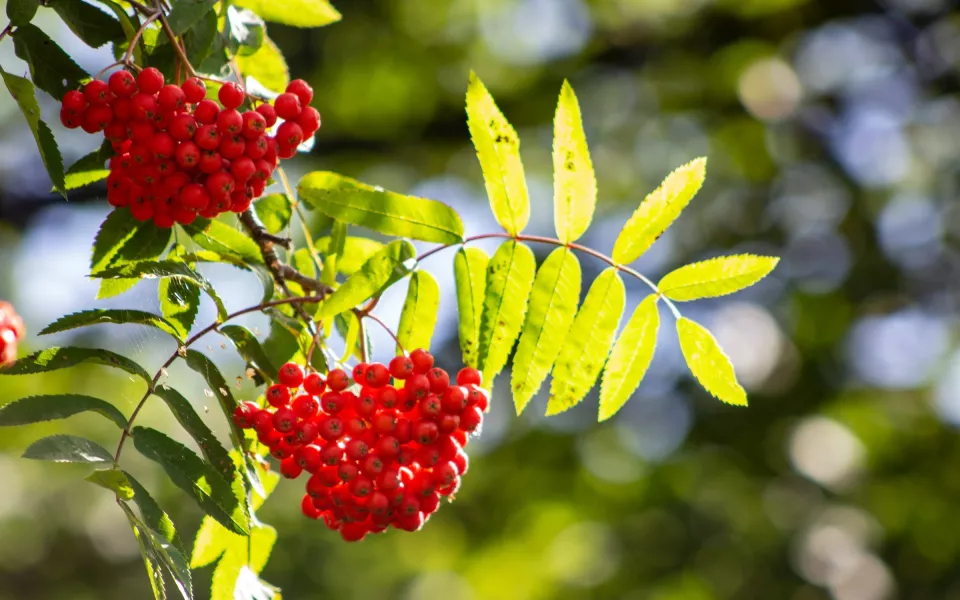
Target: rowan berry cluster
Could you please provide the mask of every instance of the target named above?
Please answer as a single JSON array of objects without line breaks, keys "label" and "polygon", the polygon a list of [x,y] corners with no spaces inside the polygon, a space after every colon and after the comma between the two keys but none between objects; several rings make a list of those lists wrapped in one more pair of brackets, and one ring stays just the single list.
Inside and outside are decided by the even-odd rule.
[{"label": "rowan berry cluster", "polygon": [[310,519],[322,519],[328,528],[339,531],[345,541],[360,541],[368,533],[381,533],[389,527],[415,532],[438,508],[442,497],[451,497],[458,489],[469,462],[464,450],[469,434],[478,431],[488,404],[488,394],[480,388],[481,374],[473,368],[461,369],[453,383],[445,370],[434,366],[433,356],[420,348],[407,356],[396,357],[387,366],[380,363],[358,364],[349,376],[343,369],[332,369],[325,378],[318,373],[305,374],[299,364],[287,363],[279,371],[279,382],[266,390],[266,401],[270,406],[262,409],[250,401],[240,406],[233,416],[239,428],[254,428],[261,443],[269,447],[272,455],[281,461],[281,474],[292,479],[309,474],[300,510]]},{"label": "rowan berry cluster", "polygon": [[23,321],[16,312],[11,304],[4,302],[0,302],[0,367],[7,366],[15,362],[17,355],[17,349],[19,340],[24,336],[25,332]]},{"label": "rowan berry cluster", "polygon": [[[158,227],[169,228],[175,223],[190,224],[198,215],[210,219],[226,211],[243,212],[261,195],[279,160],[293,157],[302,142],[312,137],[320,126],[320,113],[310,105],[314,92],[304,80],[294,80],[272,104],[264,102],[253,108],[239,110],[244,104],[253,105],[239,85],[227,82],[218,92],[219,104],[207,98],[206,84],[196,76],[179,85],[165,83],[162,73],[154,68],[144,69],[136,76],[125,70],[113,72],[107,82],[92,80],[81,91],[69,90],[63,98],[60,117],[64,126],[94,133],[102,131],[116,154],[110,159],[107,200],[115,207],[127,207],[138,221],[152,220]],[[270,136],[279,118],[282,122]]]}]

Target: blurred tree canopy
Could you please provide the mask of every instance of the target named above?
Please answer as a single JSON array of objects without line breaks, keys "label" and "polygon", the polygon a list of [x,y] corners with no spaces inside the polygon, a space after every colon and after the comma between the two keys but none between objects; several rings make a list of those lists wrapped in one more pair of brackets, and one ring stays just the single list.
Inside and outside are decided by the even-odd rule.
[{"label": "blurred tree canopy", "polygon": [[[960,599],[960,523],[951,517],[960,497],[960,353],[957,348],[960,127],[960,11],[948,0],[374,0],[336,3],[344,21],[318,31],[269,26],[295,74],[313,84],[324,123],[311,156],[302,158],[302,169],[327,168],[393,189],[449,201],[479,230],[486,225],[482,179],[466,128],[463,100],[469,69],[479,72],[519,132],[536,214],[549,215],[553,102],[565,77],[577,88],[599,182],[599,211],[587,242],[606,250],[624,218],[672,167],[700,155],[710,156],[708,183],[680,221],[636,266],[653,277],[680,263],[737,249],[784,256],[779,269],[758,287],[731,300],[695,303],[687,312],[711,324],[751,395],[748,410],[721,406],[686,378],[679,349],[668,338],[634,400],[610,423],[595,425],[596,398],[559,417],[544,420],[545,395],[519,420],[507,396],[497,397],[459,497],[416,535],[388,535],[349,547],[321,527],[304,526],[294,487],[282,489],[266,504],[263,519],[276,525],[281,538],[264,575],[293,599],[540,599],[709,600],[755,598],[801,600]],[[54,427],[9,432],[0,442],[0,599],[70,600],[146,598],[142,567],[125,522],[106,494],[60,474],[72,467],[28,464],[16,458],[27,444]],[[16,302],[34,333],[55,316],[95,303],[78,265],[106,204],[97,188],[65,204],[54,196],[8,98],[1,99],[0,116],[0,296]],[[135,384],[94,369],[4,380],[0,404],[28,394],[93,391],[129,410]],[[159,340],[143,333],[110,341],[144,357],[162,356]],[[199,524],[175,489],[168,489],[161,501],[181,522]],[[67,162],[89,152],[80,136],[57,130]],[[442,317],[438,338],[456,358],[456,326]],[[107,435],[93,418],[78,417],[69,426]],[[74,58],[86,67],[105,64],[104,56],[86,51]],[[21,69],[8,43],[0,49],[4,68]],[[69,46],[67,29],[49,32]],[[546,216],[530,232],[551,228]]]}]

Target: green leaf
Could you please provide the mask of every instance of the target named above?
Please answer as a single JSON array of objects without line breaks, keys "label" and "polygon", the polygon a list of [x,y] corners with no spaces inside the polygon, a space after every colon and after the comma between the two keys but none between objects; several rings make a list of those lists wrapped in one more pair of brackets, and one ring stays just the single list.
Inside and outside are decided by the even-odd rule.
[{"label": "green leaf", "polygon": [[[323,250],[316,243],[314,246],[318,252],[324,255],[323,271],[321,275],[321,281],[326,284],[332,286],[336,284],[336,276],[342,260],[346,258],[346,252],[348,224],[338,221],[333,221],[331,228],[331,235],[316,242],[323,241]],[[373,250],[357,264],[357,268],[383,245],[378,243],[379,247]]]},{"label": "green leaf", "polygon": [[371,298],[408,274],[415,264],[415,249],[408,241],[397,240],[390,243],[368,259],[360,269],[346,280],[343,284],[320,305],[317,315],[318,319],[324,319],[351,309]]},{"label": "green leaf", "polygon": [[210,387],[211,391],[217,399],[230,428],[235,444],[239,446],[240,441],[243,437],[242,433],[234,422],[232,417],[239,404],[233,395],[227,382],[218,368],[207,356],[200,352],[193,350],[188,350],[184,358],[188,366],[197,373],[201,375]]},{"label": "green leaf", "polygon": [[[332,256],[336,256],[335,269],[338,272],[348,276],[354,273],[372,256],[384,246],[381,242],[368,238],[344,235],[342,250],[333,238],[329,236],[320,238],[314,242],[317,251],[328,259]],[[340,224],[335,224],[334,230],[340,229]],[[343,231],[346,232],[346,226],[342,225]],[[325,263],[324,272],[328,271]]]},{"label": "green leaf", "polygon": [[121,500],[128,501],[134,497],[134,491],[129,481],[124,473],[116,467],[108,469],[96,470],[84,479],[97,485],[114,492]]},{"label": "green leaf", "polygon": [[24,375],[48,372],[71,367],[85,363],[99,364],[120,369],[140,377],[149,384],[152,380],[145,370],[136,363],[128,358],[104,349],[72,347],[53,347],[35,353],[25,358],[20,359],[11,367],[4,369],[0,369],[0,375]]},{"label": "green leaf", "polygon": [[289,69],[281,52],[274,42],[267,37],[255,53],[245,56],[237,56],[236,60],[241,72],[246,76],[251,76],[255,78],[269,90],[280,93],[284,92],[290,81]]},{"label": "green leaf", "polygon": [[[121,242],[111,256],[107,265],[100,269],[93,268],[91,272],[95,273],[107,267],[115,267],[142,261],[151,261],[157,259],[167,249],[173,230],[156,227],[152,222],[133,222],[131,235]],[[129,278],[102,281],[97,298],[103,299],[117,295],[129,290],[138,283],[139,278]],[[121,212],[127,213],[130,211],[114,211],[114,213]]]},{"label": "green leaf", "polygon": [[249,262],[262,264],[263,260],[258,247],[253,240],[239,231],[219,221],[198,218],[192,224],[182,226],[195,242],[201,247],[214,252],[231,254],[236,255]]},{"label": "green leaf", "polygon": [[[190,63],[196,65],[203,65],[222,44],[222,39],[219,35],[218,28],[218,17],[214,11],[207,11],[183,36],[183,41]],[[169,38],[164,36],[160,40],[169,43]]]},{"label": "green leaf", "polygon": [[193,600],[192,579],[188,565],[181,550],[173,546],[160,535],[135,516],[129,506],[125,503],[119,503],[127,516],[137,538],[148,569],[148,573],[156,597],[165,599],[166,595],[163,585],[163,574],[166,573],[174,582],[184,600]]},{"label": "green leaf", "polygon": [[189,435],[195,440],[203,455],[209,463],[223,478],[229,481],[236,476],[236,466],[226,450],[208,426],[203,421],[189,401],[176,390],[170,387],[161,385],[152,393],[163,399],[178,422]]},{"label": "green leaf", "polygon": [[105,163],[115,154],[109,141],[105,141],[98,149],[80,158],[66,170],[65,179],[66,190],[72,190],[104,179],[108,176],[110,171],[105,168]]},{"label": "green leaf", "polygon": [[[407,295],[401,313],[397,334],[401,346],[408,351],[420,348],[429,349],[437,319],[440,297],[440,290],[436,280],[430,273],[421,270],[413,273],[411,277]],[[401,348],[397,348],[398,354],[402,354]]]},{"label": "green leaf", "polygon": [[529,197],[519,150],[520,142],[517,133],[496,105],[493,98],[475,73],[471,71],[466,103],[469,129],[482,170],[491,208],[499,224],[511,235],[519,234],[527,225],[530,214]]},{"label": "green leaf", "polygon": [[328,0],[284,0],[280,2],[273,0],[237,0],[233,2],[238,6],[249,9],[266,20],[292,26],[305,28],[320,27],[334,23],[341,19],[340,13],[332,6]]},{"label": "green leaf", "polygon": [[201,459],[189,449],[160,432],[150,428],[136,427],[133,433],[135,447],[147,458],[160,464],[174,483],[194,499],[203,511],[235,533],[246,535],[250,529],[249,517],[245,511],[245,506],[229,483],[210,465]]},{"label": "green leaf", "polygon": [[247,9],[239,9],[234,6],[228,6],[226,14],[226,22],[224,28],[227,40],[227,48],[230,53],[239,56],[248,56],[255,53],[263,44],[266,37],[266,26],[262,18]]},{"label": "green leaf", "polygon": [[161,310],[165,318],[174,328],[179,339],[186,339],[194,323],[199,310],[200,298],[200,291],[198,287],[185,283],[178,279],[165,278],[160,281],[158,293]]},{"label": "green leaf", "polygon": [[625,307],[625,286],[616,268],[611,267],[602,272],[593,282],[581,307],[563,342],[553,373],[551,393],[546,412],[547,416],[555,415],[577,405],[594,385],[607,359]]},{"label": "green leaf", "polygon": [[16,426],[66,418],[82,412],[95,412],[100,414],[114,422],[122,429],[126,427],[127,419],[117,408],[103,400],[89,396],[77,394],[57,394],[49,395],[30,396],[9,403],[0,407],[0,426]]},{"label": "green leaf", "polygon": [[657,306],[658,295],[649,295],[637,307],[614,345],[602,379],[600,397],[599,421],[603,421],[611,417],[627,402],[642,380],[652,360],[656,346],[659,323],[659,314]]},{"label": "green leaf", "polygon": [[535,274],[536,264],[533,252],[525,245],[509,239],[499,247],[491,259],[487,268],[487,282],[479,331],[479,364],[482,371],[484,384],[491,389],[495,378],[505,365],[515,342],[521,331]]},{"label": "green leaf", "polygon": [[217,307],[219,319],[225,319],[228,313],[221,299],[210,282],[184,263],[174,260],[164,261],[143,261],[113,266],[91,274],[92,277],[107,279],[150,279],[159,277],[174,278],[202,289],[213,301]]},{"label": "green leaf", "polygon": [[746,254],[715,258],[687,265],[673,271],[661,279],[657,286],[661,293],[672,300],[685,301],[727,295],[752,286],[771,272],[779,262],[779,258]]},{"label": "green leaf", "polygon": [[181,555],[185,554],[184,547],[173,522],[141,484],[129,472],[123,472],[134,492],[133,500],[137,505],[144,521],[147,525],[163,542],[172,546],[178,550]]},{"label": "green leaf", "polygon": [[29,126],[37,143],[42,160],[55,188],[66,198],[63,162],[60,152],[52,133],[47,125],[40,119],[41,113],[36,98],[34,85],[28,80],[8,73],[0,68],[0,74],[7,88],[17,103]]},{"label": "green leaf", "polygon": [[241,356],[247,361],[252,364],[271,382],[278,380],[278,369],[272,362],[253,333],[244,327],[236,325],[223,325],[217,331],[227,337],[233,342]]},{"label": "green leaf", "polygon": [[47,0],[46,5],[54,9],[75,35],[91,47],[97,48],[109,42],[125,39],[124,32],[119,22],[101,10],[79,0]]},{"label": "green leaf", "polygon": [[613,260],[620,264],[628,264],[640,257],[672,224],[700,189],[706,174],[706,158],[698,158],[678,168],[668,175],[656,190],[647,196],[627,222],[615,242],[612,255]]},{"label": "green leaf", "polygon": [[554,171],[554,206],[555,226],[558,238],[565,243],[571,243],[580,238],[589,227],[594,213],[597,196],[597,183],[583,127],[579,104],[575,94],[568,82],[564,81],[561,91],[554,121],[553,163]]},{"label": "green leaf", "polygon": [[211,593],[211,600],[272,600],[275,596],[274,589],[268,587],[256,576],[263,568],[268,560],[277,536],[276,530],[268,526],[254,528],[251,534],[248,548],[247,540],[234,541],[229,545],[214,572]]},{"label": "green leaf", "polygon": [[[335,317],[335,325],[338,331],[344,340],[344,350],[340,362],[347,362],[351,356],[355,357],[359,362],[364,360],[362,349],[359,344],[361,328],[361,321],[353,312],[346,312],[340,314]],[[369,327],[363,331],[368,336],[364,339],[364,343],[367,343],[369,339]]]},{"label": "green leaf", "polygon": [[168,23],[175,34],[179,35],[183,34],[197,23],[207,13],[212,11],[218,0],[178,0],[174,5],[167,18]]},{"label": "green leaf", "polygon": [[373,189],[363,184],[325,172],[313,172],[301,179],[298,189],[300,197],[314,208],[333,219],[350,224],[364,227],[387,235],[447,244],[462,242],[463,226],[458,214],[450,207],[438,201]]},{"label": "green leaf", "polygon": [[723,402],[732,405],[747,406],[746,393],[737,380],[732,363],[711,333],[701,325],[689,319],[683,317],[677,320],[677,331],[683,355],[692,374],[709,393]]},{"label": "green leaf", "polygon": [[89,79],[89,75],[80,67],[73,60],[66,52],[42,31],[31,23],[17,28],[13,34],[15,51],[16,56],[27,62],[33,83],[37,87],[45,91],[59,101],[67,90],[76,88],[82,81]]},{"label": "green leaf", "polygon": [[33,19],[37,12],[39,7],[39,0],[7,0],[6,11],[10,24],[16,27],[22,26],[28,23]]},{"label": "green leaf", "polygon": [[98,324],[137,324],[149,326],[169,334],[178,339],[182,340],[175,326],[164,318],[154,314],[143,311],[128,309],[93,309],[67,315],[52,323],[42,330],[39,335],[46,335]]},{"label": "green leaf", "polygon": [[156,552],[152,543],[150,534],[145,526],[141,526],[133,513],[125,504],[120,504],[126,515],[136,538],[146,567],[148,578],[155,600],[166,600],[167,596],[164,581],[164,569],[161,565],[163,559]]},{"label": "green leaf", "polygon": [[88,439],[69,435],[54,435],[37,440],[27,448],[22,456],[24,458],[57,462],[82,463],[114,463],[113,456],[104,448],[98,444]]},{"label": "green leaf", "polygon": [[278,234],[288,226],[292,215],[292,209],[288,197],[283,194],[271,194],[255,200],[254,207],[257,215],[265,228],[272,234]]},{"label": "green leaf", "polygon": [[478,248],[460,248],[455,257],[454,268],[459,318],[459,338],[465,366],[476,368],[479,363],[479,333],[486,286],[487,269],[490,259],[486,252]]},{"label": "green leaf", "polygon": [[512,370],[512,386],[516,410],[519,415],[539,389],[552,368],[577,311],[581,285],[581,267],[575,254],[567,248],[557,248],[548,257],[541,266],[536,276],[530,295],[528,312],[518,344]]},{"label": "green leaf", "polygon": [[[268,356],[274,359],[277,364],[282,364],[293,358],[299,350],[296,334],[291,333],[278,319],[271,319],[270,329],[270,333],[263,343],[264,349]],[[280,313],[272,313],[275,315]]]},{"label": "green leaf", "polygon": [[136,232],[138,223],[131,215],[129,211],[114,210],[109,213],[95,236],[90,263],[91,272],[96,272],[104,269],[112,263],[123,246]]},{"label": "green leaf", "polygon": [[[129,46],[139,28],[139,22],[135,13],[132,18],[127,13],[123,7],[113,0],[97,0],[102,4],[106,6],[116,15],[123,30],[126,43],[114,43],[114,54],[118,61],[123,55]],[[141,38],[134,49],[133,57],[136,64],[143,64],[143,51],[145,44],[143,39]]]}]

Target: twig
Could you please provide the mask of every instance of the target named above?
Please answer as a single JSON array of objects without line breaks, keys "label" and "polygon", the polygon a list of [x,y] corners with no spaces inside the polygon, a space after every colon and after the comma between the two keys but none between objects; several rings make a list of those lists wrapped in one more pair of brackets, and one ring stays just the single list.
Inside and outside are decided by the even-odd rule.
[{"label": "twig", "polygon": [[197,75],[195,70],[181,45],[177,41],[177,37],[170,26],[168,21],[162,10],[158,9],[157,14],[162,25],[163,30],[169,39],[178,56],[183,63],[189,75],[193,77]]},{"label": "twig", "polygon": [[315,296],[300,296],[271,301],[242,309],[230,314],[222,321],[216,321],[198,332],[191,337],[170,356],[155,374],[144,395],[135,407],[124,428],[114,458],[114,462],[118,462],[126,440],[130,436],[133,424],[149,397],[155,392],[156,385],[163,374],[181,354],[185,350],[209,333],[216,330],[219,326],[240,316],[250,313],[264,310],[271,307],[291,304],[299,307],[302,303],[318,303],[322,298]]},{"label": "twig", "polygon": [[13,25],[14,24],[10,23],[1,31],[0,32],[0,40],[1,40],[5,37],[12,31]]},{"label": "twig", "polygon": [[391,330],[389,326],[378,317],[372,313],[362,314],[360,310],[355,310],[355,313],[360,320],[362,326],[362,319],[367,318],[372,320],[380,325],[391,337],[395,342],[398,348],[406,355],[406,352],[395,333]]},{"label": "twig", "polygon": [[162,16],[162,12],[158,10],[158,11],[148,17],[144,21],[133,37],[123,58],[120,62],[125,65],[130,66],[132,63],[133,54],[142,36],[149,25],[151,23]]},{"label": "twig", "polygon": [[127,0],[136,10],[142,13],[147,15],[151,15],[155,13],[158,9],[151,8],[141,3],[137,0]]}]

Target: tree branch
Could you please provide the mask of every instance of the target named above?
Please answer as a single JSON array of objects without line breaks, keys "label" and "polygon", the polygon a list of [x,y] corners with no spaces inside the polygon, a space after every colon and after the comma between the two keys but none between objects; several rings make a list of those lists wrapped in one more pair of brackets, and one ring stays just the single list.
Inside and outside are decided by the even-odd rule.
[{"label": "tree branch", "polygon": [[304,290],[311,291],[323,296],[333,292],[332,288],[315,279],[309,277],[282,261],[277,254],[274,246],[278,245],[289,248],[292,242],[289,238],[282,238],[269,233],[257,220],[252,211],[248,209],[239,215],[240,221],[248,233],[259,247],[265,263],[279,285],[283,286],[286,280],[300,285]]}]

